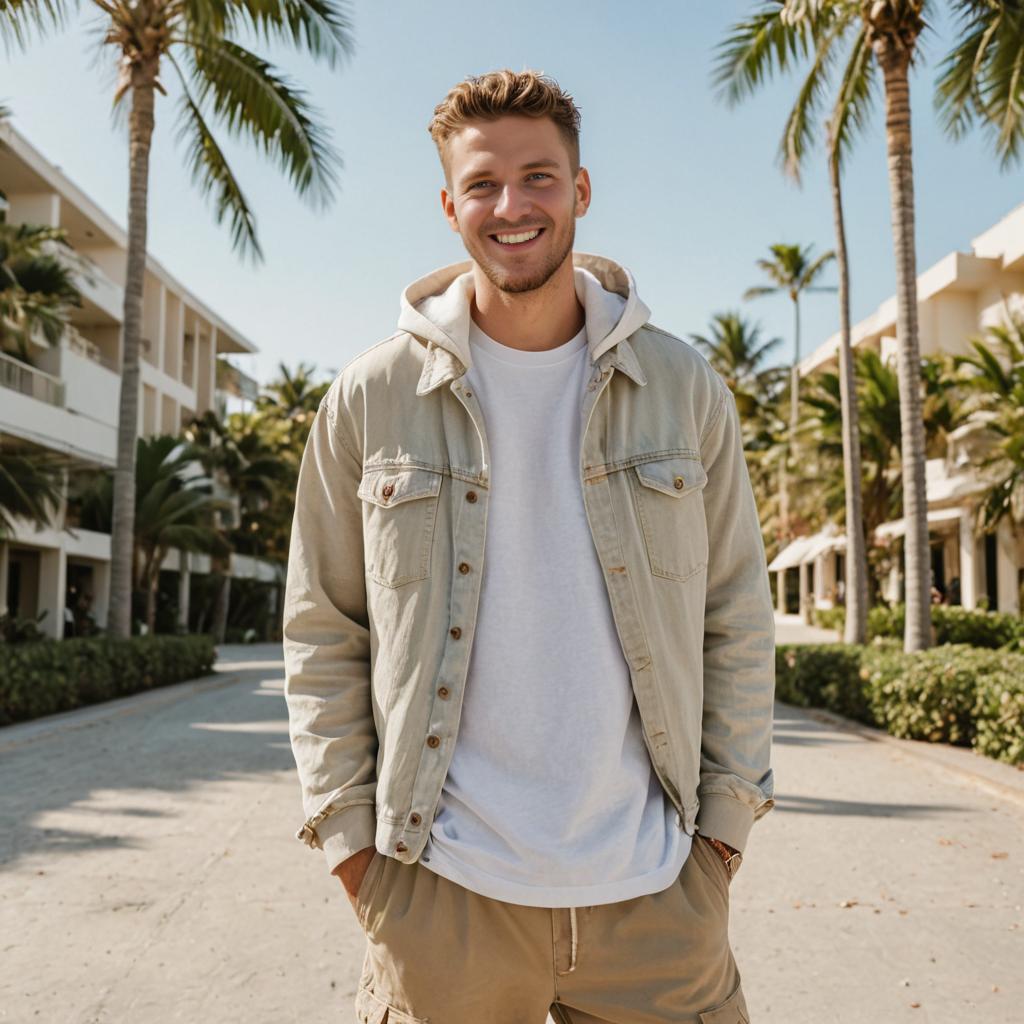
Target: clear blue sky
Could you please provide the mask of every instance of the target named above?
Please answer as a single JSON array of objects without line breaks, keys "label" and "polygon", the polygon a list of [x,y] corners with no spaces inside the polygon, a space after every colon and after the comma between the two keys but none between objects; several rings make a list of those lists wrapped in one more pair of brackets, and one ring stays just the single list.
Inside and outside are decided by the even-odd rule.
[{"label": "clear blue sky", "polygon": [[[594,197],[588,215],[577,222],[576,249],[609,255],[630,267],[655,323],[677,334],[704,333],[712,314],[737,307],[760,321],[767,335],[783,335],[778,361],[792,358],[791,304],[782,296],[741,303],[743,289],[761,280],[754,263],[772,242],[814,243],[817,253],[833,246],[827,175],[822,159],[809,165],[803,191],[782,178],[774,157],[795,84],[786,79],[733,111],[715,101],[709,82],[713,48],[731,23],[754,9],[751,2],[681,3],[665,0],[629,5],[598,0],[483,5],[452,0],[445,4],[357,2],[351,6],[357,46],[353,59],[333,72],[282,48],[267,54],[300,81],[323,112],[345,161],[336,200],[325,214],[297,199],[284,176],[250,148],[219,133],[256,213],[266,262],[255,268],[232,253],[227,221],[219,229],[184,166],[184,148],[174,142],[176,75],[168,64],[162,74],[171,96],[158,98],[150,193],[149,245],[159,260],[262,350],[246,367],[264,381],[280,362],[313,361],[324,374],[394,330],[401,290],[415,278],[466,255],[440,209],[441,169],[426,127],[434,106],[460,78],[503,66],[536,68],[554,76],[582,108],[582,160],[590,171]],[[99,9],[83,1],[79,23],[4,59],[0,100],[12,108],[15,126],[123,226],[127,207],[127,131],[112,121],[113,52],[96,53]],[[957,145],[942,137],[931,107],[937,62],[949,47],[949,26],[937,20],[913,80],[918,270],[958,248],[1024,200],[1024,174],[1002,173],[979,135]],[[846,203],[854,322],[895,291],[880,95],[872,134],[863,140],[846,176]],[[807,296],[802,307],[805,354],[838,328],[835,296]]]}]

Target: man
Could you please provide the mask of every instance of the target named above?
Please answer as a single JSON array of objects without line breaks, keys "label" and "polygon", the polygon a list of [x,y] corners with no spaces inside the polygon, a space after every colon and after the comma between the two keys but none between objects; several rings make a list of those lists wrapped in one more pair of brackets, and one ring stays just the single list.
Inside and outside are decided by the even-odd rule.
[{"label": "man", "polygon": [[722,380],[694,349],[652,324],[629,271],[606,257],[573,252],[575,222],[590,206],[591,180],[579,161],[579,113],[571,98],[545,75],[505,70],[467,79],[450,91],[429,125],[444,169],[443,213],[472,258],[422,277],[403,292],[398,331],[353,359],[334,380],[314,420],[299,476],[284,614],[287,703],[307,819],[297,837],[326,853],[368,938],[355,1006],[361,1021],[540,1024],[549,1012],[560,1022],[746,1022],[750,1019],[728,938],[729,888],[752,824],[774,805],[770,755],[774,685],[774,618],[764,550],[733,398]]}]

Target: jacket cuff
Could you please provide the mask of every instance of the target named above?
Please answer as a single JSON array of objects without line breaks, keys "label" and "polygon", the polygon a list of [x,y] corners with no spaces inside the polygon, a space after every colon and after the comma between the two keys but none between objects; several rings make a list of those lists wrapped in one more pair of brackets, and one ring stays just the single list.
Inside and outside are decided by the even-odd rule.
[{"label": "jacket cuff", "polygon": [[376,845],[376,812],[372,805],[364,803],[350,806],[332,814],[317,826],[317,832],[328,863],[328,868],[331,873],[339,864],[364,848]]},{"label": "jacket cuff", "polygon": [[718,839],[737,850],[742,854],[755,818],[753,809],[746,803],[726,794],[708,793],[702,796],[696,822],[697,830],[705,836]]}]

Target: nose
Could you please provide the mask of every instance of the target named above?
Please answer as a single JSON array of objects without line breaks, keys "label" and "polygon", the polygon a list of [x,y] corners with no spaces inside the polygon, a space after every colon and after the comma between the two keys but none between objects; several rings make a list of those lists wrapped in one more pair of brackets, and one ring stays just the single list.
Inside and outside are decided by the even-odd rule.
[{"label": "nose", "polygon": [[530,204],[526,196],[513,184],[507,184],[501,191],[494,209],[494,214],[508,221],[513,222],[522,218],[529,212]]}]

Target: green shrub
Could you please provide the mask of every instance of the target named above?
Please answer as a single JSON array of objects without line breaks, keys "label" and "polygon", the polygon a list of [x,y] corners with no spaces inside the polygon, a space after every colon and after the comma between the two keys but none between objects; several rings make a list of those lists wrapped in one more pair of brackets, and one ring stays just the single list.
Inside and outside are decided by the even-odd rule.
[{"label": "green shrub", "polygon": [[1012,764],[1024,764],[1024,654],[973,647],[966,644],[947,644],[908,654],[903,651],[901,639],[878,637],[868,645],[776,645],[776,694],[779,699],[800,706],[818,706],[883,729],[899,737],[971,747],[979,753]]},{"label": "green shrub", "polygon": [[[1014,614],[989,611],[983,608],[968,610],[959,605],[930,605],[936,644],[968,644],[975,647],[1024,650],[1024,619]],[[869,641],[877,637],[891,637],[902,639],[905,627],[905,604],[892,605],[878,604],[868,609],[867,624],[867,637]],[[831,609],[815,609],[814,616],[816,623],[822,627],[842,632],[845,624],[845,607],[837,606]]]},{"label": "green shrub", "polygon": [[125,639],[106,636],[42,641],[23,644],[0,644],[0,725],[26,720],[210,674],[215,656],[214,638],[209,635],[171,636],[155,635]]}]

